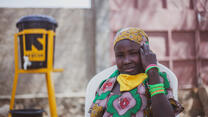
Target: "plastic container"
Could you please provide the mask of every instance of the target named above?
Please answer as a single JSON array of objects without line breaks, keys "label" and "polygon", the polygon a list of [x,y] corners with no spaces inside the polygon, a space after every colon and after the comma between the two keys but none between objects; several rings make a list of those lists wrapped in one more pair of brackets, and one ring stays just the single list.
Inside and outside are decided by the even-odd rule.
[{"label": "plastic container", "polygon": [[12,116],[13,117],[43,117],[43,112],[45,111],[38,109],[20,109],[18,110],[11,110],[10,112]]},{"label": "plastic container", "polygon": [[[19,19],[19,20],[16,25],[19,30],[19,34],[20,52],[21,68],[27,70],[25,69],[30,69],[47,68],[47,60],[48,54],[47,56],[48,48],[48,39],[54,40],[53,41],[53,48],[55,48],[55,35],[53,35],[51,36],[42,32],[41,32],[41,29],[43,29],[47,31],[51,30],[55,33],[56,28],[57,26],[57,22],[52,17],[41,15],[31,15],[29,16],[25,16]],[[35,34],[32,32],[39,30],[40,30],[40,31],[39,33],[35,33]],[[27,33],[24,32],[28,31],[27,32]]]}]

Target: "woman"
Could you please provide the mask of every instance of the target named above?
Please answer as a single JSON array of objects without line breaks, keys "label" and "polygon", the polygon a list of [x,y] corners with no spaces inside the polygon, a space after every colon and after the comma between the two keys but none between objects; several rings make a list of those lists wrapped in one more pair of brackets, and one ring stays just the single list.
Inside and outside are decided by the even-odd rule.
[{"label": "woman", "polygon": [[112,117],[110,116],[117,117],[173,117],[177,114],[183,110],[183,109],[173,98],[166,73],[161,73],[157,65],[157,61],[156,56],[149,48],[148,41],[148,37],[145,32],[137,28],[127,28],[117,33],[114,43],[114,47],[116,62],[118,69],[108,78],[101,83],[98,89],[94,100],[89,111],[92,117]]}]

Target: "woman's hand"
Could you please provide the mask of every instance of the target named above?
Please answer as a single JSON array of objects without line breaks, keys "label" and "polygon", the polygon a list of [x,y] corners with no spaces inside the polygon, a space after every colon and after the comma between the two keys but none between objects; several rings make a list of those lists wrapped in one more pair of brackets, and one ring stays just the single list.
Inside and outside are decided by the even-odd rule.
[{"label": "woman's hand", "polygon": [[141,61],[144,69],[146,69],[147,66],[151,64],[156,64],[157,63],[156,54],[153,53],[150,49],[148,44],[144,44],[140,47],[140,51]]},{"label": "woman's hand", "polygon": [[[151,96],[152,108],[153,116],[156,117],[174,117],[173,107],[172,109],[171,105],[168,100],[164,94],[159,94],[152,97]],[[149,45],[148,44],[144,44],[140,49],[141,61],[143,65],[143,66],[145,70],[147,66],[151,64],[156,64],[157,62],[156,55],[149,49]],[[148,76],[149,80],[148,83],[152,85],[153,84],[157,84],[162,82],[160,81],[158,71],[155,71],[158,69],[152,69],[148,71]]]},{"label": "woman's hand", "polygon": [[[149,45],[148,44],[144,44],[144,45],[140,47],[140,52],[141,60],[144,70],[146,70],[147,66],[151,64],[157,64],[157,62],[156,55],[149,49]],[[149,82],[148,80],[149,84],[155,84],[160,83],[159,75],[157,69],[155,68],[153,68],[149,70],[148,72]]]}]

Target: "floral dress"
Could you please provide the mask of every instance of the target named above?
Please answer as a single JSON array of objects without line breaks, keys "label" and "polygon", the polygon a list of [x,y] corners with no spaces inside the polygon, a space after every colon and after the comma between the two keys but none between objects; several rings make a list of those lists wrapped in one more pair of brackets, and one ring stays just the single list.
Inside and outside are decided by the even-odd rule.
[{"label": "floral dress", "polygon": [[[148,90],[147,80],[146,80],[135,88],[129,91],[125,91],[117,93],[113,92],[114,85],[115,85],[117,81],[116,79],[119,74],[118,70],[116,70],[109,78],[101,82],[101,83],[96,93],[95,99],[94,99],[89,111],[91,117],[151,117],[151,105],[150,96]],[[165,90],[165,94],[169,100],[173,107],[176,114],[177,114],[183,110],[183,107],[173,99],[172,90],[169,84],[169,81],[167,77],[166,73],[159,72],[161,81],[164,83]]]}]

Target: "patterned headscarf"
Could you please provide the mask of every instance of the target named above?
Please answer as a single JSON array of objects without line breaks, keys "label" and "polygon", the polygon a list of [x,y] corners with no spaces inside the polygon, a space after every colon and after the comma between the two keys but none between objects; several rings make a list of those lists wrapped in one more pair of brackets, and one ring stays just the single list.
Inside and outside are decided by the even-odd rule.
[{"label": "patterned headscarf", "polygon": [[127,39],[131,40],[139,44],[139,45],[143,45],[144,43],[148,43],[148,37],[146,33],[142,30],[138,28],[130,27],[128,28],[126,28],[119,31],[117,33],[114,40],[114,46],[115,48],[116,43],[122,40]]}]

